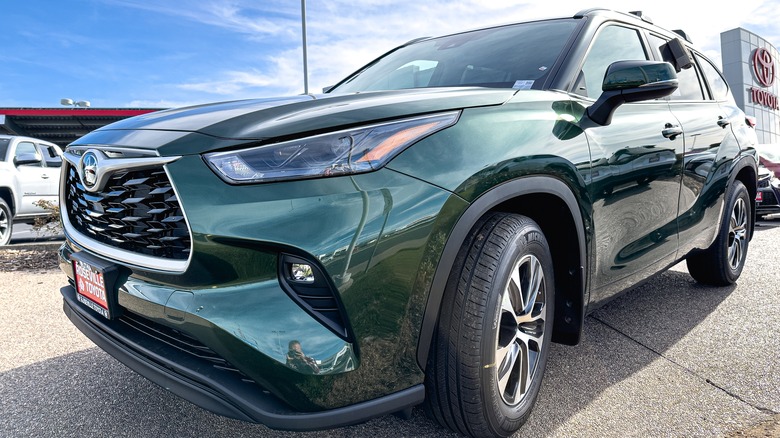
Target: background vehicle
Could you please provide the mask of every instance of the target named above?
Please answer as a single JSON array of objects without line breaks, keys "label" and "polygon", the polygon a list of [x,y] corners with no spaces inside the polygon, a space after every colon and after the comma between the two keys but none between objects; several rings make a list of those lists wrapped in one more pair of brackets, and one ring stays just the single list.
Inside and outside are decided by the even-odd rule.
[{"label": "background vehicle", "polygon": [[780,175],[780,144],[757,144],[756,148],[757,148],[759,155],[759,163],[773,172],[776,176]]},{"label": "background vehicle", "polygon": [[758,218],[762,218],[767,215],[780,213],[780,181],[772,171],[760,165],[757,185],[758,189],[756,202],[756,214]]},{"label": "background vehicle", "polygon": [[10,240],[14,222],[32,222],[36,217],[51,214],[34,203],[44,200],[56,204],[58,200],[60,173],[62,162],[62,152],[59,147],[51,143],[27,137],[0,135],[0,245],[6,245]]},{"label": "background vehicle", "polygon": [[759,164],[758,187],[756,213],[759,218],[766,215],[780,213],[780,179],[777,178],[780,173],[780,145],[776,144],[757,144],[756,148],[759,155]]},{"label": "background vehicle", "polygon": [[345,79],[325,95],[231,102],[152,113],[104,127],[71,144],[66,150],[60,209],[67,238],[59,257],[71,284],[61,289],[66,315],[93,341],[139,373],[197,404],[224,415],[287,429],[315,429],[347,424],[424,403],[431,417],[455,431],[476,436],[509,436],[529,416],[541,385],[550,342],[577,344],[586,312],[685,258],[692,276],[702,284],[732,285],[742,272],[754,226],[757,164],[754,136],[716,67],[677,35],[636,16],[595,9],[566,18],[509,25],[421,40],[399,47]]}]

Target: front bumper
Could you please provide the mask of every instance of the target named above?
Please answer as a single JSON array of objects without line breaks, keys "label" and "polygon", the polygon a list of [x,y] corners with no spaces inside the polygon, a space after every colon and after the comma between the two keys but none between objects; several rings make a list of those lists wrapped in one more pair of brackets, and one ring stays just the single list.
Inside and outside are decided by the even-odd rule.
[{"label": "front bumper", "polygon": [[[227,186],[196,157],[185,157],[167,166],[192,229],[192,257],[183,272],[156,271],[126,263],[78,245],[70,236],[60,252],[60,266],[73,284],[72,254],[78,252],[110,262],[120,270],[117,288],[118,320],[106,320],[75,300],[73,287],[64,287],[65,309],[72,321],[96,343],[135,370],[182,397],[217,413],[284,429],[303,430],[326,428],[363,421],[367,418],[408,408],[423,401],[423,375],[416,358],[417,340],[430,279],[453,221],[467,204],[450,193],[422,181],[386,169],[362,175],[251,186]],[[305,308],[283,285],[281,268],[287,254],[313,262],[326,277],[343,316],[343,333],[323,322],[324,316]],[[299,339],[307,356],[318,359],[319,373],[306,373],[286,364],[288,343]],[[313,419],[305,424],[295,423],[304,417]]]},{"label": "front bumper", "polygon": [[262,423],[270,428],[301,431],[323,429],[355,424],[377,416],[399,411],[422,402],[424,398],[424,387],[420,384],[384,397],[340,408],[317,412],[298,412],[270,393],[258,387],[227,367],[220,369],[205,359],[186,354],[169,344],[157,342],[129,327],[131,322],[125,318],[115,321],[107,321],[86,309],[75,300],[76,291],[71,285],[60,289],[64,299],[64,311],[73,324],[98,346],[138,373],[171,392],[215,413],[245,421]]},{"label": "front bumper", "polygon": [[760,216],[764,215],[780,213],[780,180],[773,178],[768,181],[766,180],[759,181],[757,201],[756,204],[756,214]]}]

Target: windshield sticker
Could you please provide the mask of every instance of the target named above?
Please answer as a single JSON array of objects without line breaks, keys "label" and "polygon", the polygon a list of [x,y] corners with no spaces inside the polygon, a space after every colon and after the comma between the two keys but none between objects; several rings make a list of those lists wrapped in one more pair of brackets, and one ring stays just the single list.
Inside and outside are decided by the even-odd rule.
[{"label": "windshield sticker", "polygon": [[535,80],[516,80],[512,88],[517,89],[524,90],[531,89],[533,85],[534,81]]}]

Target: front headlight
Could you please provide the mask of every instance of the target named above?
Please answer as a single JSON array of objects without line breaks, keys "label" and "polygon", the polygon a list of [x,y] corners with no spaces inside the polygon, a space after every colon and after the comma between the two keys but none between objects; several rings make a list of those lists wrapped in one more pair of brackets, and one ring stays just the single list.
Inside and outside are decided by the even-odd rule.
[{"label": "front headlight", "polygon": [[229,183],[250,183],[331,176],[367,172],[379,169],[395,156],[409,146],[425,137],[454,124],[457,121],[460,111],[444,113],[412,118],[356,128],[289,141],[232,151],[205,154],[206,163],[222,178]]}]

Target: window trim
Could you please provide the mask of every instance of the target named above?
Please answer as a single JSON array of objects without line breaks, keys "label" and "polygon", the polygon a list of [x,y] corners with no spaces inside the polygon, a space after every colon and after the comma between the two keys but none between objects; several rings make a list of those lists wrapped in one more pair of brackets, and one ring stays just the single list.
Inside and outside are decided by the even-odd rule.
[{"label": "window trim", "polygon": [[[55,145],[51,145],[44,143],[37,143],[36,145],[41,153],[42,159],[43,167],[52,168],[57,168],[62,166],[63,157],[55,151],[60,147]],[[59,158],[59,166],[49,164],[53,163],[55,158]]]},{"label": "window trim", "polygon": [[[646,30],[642,27],[615,20],[607,20],[600,24],[593,34],[582,57],[581,58],[575,71],[575,75],[569,86],[568,93],[586,100],[595,102],[597,98],[583,95],[577,92],[576,89],[580,75],[587,60],[596,41],[605,28],[612,26],[616,26],[630,29],[636,31],[639,37],[640,43],[645,54],[645,59],[650,60],[654,59],[652,54],[649,51],[649,45],[644,34]],[[642,104],[647,102],[638,102],[635,104]]]},{"label": "window trim", "polygon": [[[693,66],[696,70],[700,88],[704,94],[703,100],[678,100],[667,98],[670,102],[691,103],[723,102],[727,100],[719,100],[715,98],[702,68],[700,64],[702,60],[708,62],[720,75],[727,87],[727,91],[730,91],[730,87],[720,71],[709,59],[698,51],[690,46],[681,38],[677,36],[684,43],[686,48],[690,51],[693,56]],[[672,39],[670,36],[666,36],[653,31],[647,30],[648,37],[653,36],[665,41]],[[656,60],[660,61],[664,61],[658,51],[655,48],[652,53]]]},{"label": "window trim", "polygon": [[729,85],[721,70],[717,68],[711,60],[699,52],[691,49],[692,54],[693,53],[695,62],[698,64],[705,62],[709,64],[715,71],[726,86],[726,96],[722,99],[717,99],[712,89],[709,81],[703,69],[701,69],[702,74],[702,78],[709,93],[711,101],[720,102],[725,102],[729,100],[728,97],[731,90]]}]

